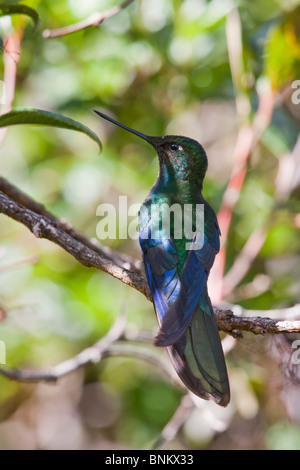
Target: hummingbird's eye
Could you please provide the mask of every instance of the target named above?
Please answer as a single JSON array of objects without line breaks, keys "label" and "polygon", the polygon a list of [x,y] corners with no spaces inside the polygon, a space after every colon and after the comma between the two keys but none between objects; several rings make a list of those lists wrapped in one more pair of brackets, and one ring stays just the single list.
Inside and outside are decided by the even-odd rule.
[{"label": "hummingbird's eye", "polygon": [[177,151],[181,148],[178,144],[174,143],[170,144],[170,149],[173,151]]}]

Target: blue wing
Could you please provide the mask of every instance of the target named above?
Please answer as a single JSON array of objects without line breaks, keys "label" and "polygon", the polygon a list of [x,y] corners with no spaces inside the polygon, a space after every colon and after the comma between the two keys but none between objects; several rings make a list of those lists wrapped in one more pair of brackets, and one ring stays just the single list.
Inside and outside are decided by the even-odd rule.
[{"label": "blue wing", "polygon": [[156,346],[168,346],[177,342],[183,335],[191,322],[202,295],[206,290],[206,285],[208,276],[216,255],[219,249],[219,230],[217,222],[214,227],[215,229],[213,234],[212,243],[208,240],[207,236],[202,233],[196,232],[194,237],[193,244],[182,270],[180,290],[176,299],[168,310],[167,315],[165,315],[155,342]]},{"label": "blue wing", "polygon": [[148,231],[148,224],[142,228],[140,223],[140,243],[142,251],[145,269],[148,282],[152,295],[159,324],[161,325],[166,314],[171,305],[177,298],[180,288],[180,282],[177,269],[178,261],[176,248],[172,239],[150,238],[145,238],[145,231]]}]

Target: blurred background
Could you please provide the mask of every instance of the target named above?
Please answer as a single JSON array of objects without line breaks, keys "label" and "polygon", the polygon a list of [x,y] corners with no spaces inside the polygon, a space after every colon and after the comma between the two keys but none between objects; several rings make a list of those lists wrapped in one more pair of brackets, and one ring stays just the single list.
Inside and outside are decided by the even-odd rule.
[{"label": "blurred background", "polygon": [[[97,145],[85,135],[71,131],[46,127],[17,126],[9,128],[1,147],[0,172],[3,177],[91,238],[96,238],[97,206],[106,203],[117,204],[119,195],[128,195],[128,204],[142,202],[156,178],[159,164],[152,148],[144,142],[94,115],[94,107],[143,132],[154,135],[179,134],[198,139],[207,151],[209,166],[203,193],[219,215],[224,245],[210,282],[210,291],[214,304],[232,304],[264,314],[264,310],[288,308],[300,303],[300,147],[299,138],[300,112],[295,81],[300,79],[300,0],[239,0],[137,0],[96,28],[91,27],[63,37],[45,38],[42,31],[77,23],[96,11],[103,11],[115,5],[117,0],[33,0],[21,2],[36,9],[42,19],[38,30],[34,32],[31,19],[17,16],[0,18],[1,48],[2,58],[7,55],[5,38],[22,28],[21,51],[8,51],[17,66],[14,106],[26,106],[58,112],[83,123],[99,134],[104,150],[99,154]],[[7,365],[21,369],[44,370],[74,356],[106,334],[122,310],[128,310],[128,330],[132,335],[147,332],[154,335],[157,327],[153,306],[143,295],[104,273],[92,268],[85,268],[61,249],[48,241],[37,239],[24,227],[1,214],[0,221],[0,339],[5,342]],[[0,449],[151,449],[178,408],[186,391],[168,378],[160,366],[136,357],[111,357],[66,377],[55,384],[23,384],[0,377]],[[291,366],[292,342],[297,336],[256,336],[245,332],[243,339],[224,338],[233,399],[228,408],[222,409],[211,403],[195,399],[179,430],[163,447],[170,449],[300,449],[299,371]],[[140,259],[138,241],[103,240],[106,246]],[[164,350],[154,351],[168,363]],[[5,72],[1,60],[0,80]]]}]

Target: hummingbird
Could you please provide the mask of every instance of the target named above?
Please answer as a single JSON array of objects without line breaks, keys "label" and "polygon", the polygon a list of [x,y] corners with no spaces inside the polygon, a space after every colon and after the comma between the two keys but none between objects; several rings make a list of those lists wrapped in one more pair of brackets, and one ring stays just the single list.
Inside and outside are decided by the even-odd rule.
[{"label": "hummingbird", "polygon": [[[204,180],[208,165],[208,161],[204,148],[196,140],[179,135],[150,136],[133,129],[98,111],[95,111],[99,116],[132,133],[149,143],[157,153],[159,164],[159,172],[156,180],[139,211],[139,240],[146,276],[153,300],[155,311],[159,326],[159,331],[155,339],[155,345],[166,349],[177,374],[185,386],[193,393],[203,399],[211,399],[220,406],[227,406],[230,400],[230,389],[226,365],[219,332],[207,288],[207,280],[220,246],[220,230],[215,212],[204,198],[202,193]],[[158,211],[156,219],[153,214],[153,206],[165,208],[175,204],[183,210],[186,205],[191,208],[202,207],[202,224],[196,224],[196,211],[192,210],[191,220],[193,230],[187,234],[184,230],[181,237],[175,236],[175,220],[170,218],[169,231],[162,222],[164,213]]]}]

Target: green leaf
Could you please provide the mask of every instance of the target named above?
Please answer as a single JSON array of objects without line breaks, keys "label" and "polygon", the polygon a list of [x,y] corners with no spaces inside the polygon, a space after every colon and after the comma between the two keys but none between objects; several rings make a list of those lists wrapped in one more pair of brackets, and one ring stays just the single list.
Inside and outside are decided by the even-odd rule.
[{"label": "green leaf", "polygon": [[32,18],[33,21],[35,26],[36,30],[40,22],[40,18],[38,13],[37,12],[37,11],[32,8],[25,5],[16,4],[0,3],[0,16],[3,16],[17,14],[21,14],[26,15]]},{"label": "green leaf", "polygon": [[4,127],[21,124],[38,125],[42,125],[73,130],[84,133],[96,142],[101,150],[102,149],[102,145],[98,137],[94,132],[84,125],[72,119],[59,114],[43,110],[28,108],[17,108],[6,114],[0,116],[0,127]]},{"label": "green leaf", "polygon": [[300,7],[299,7],[285,17],[279,25],[271,27],[266,38],[264,50],[264,73],[271,81],[272,88],[279,91],[286,86],[289,82],[298,78],[300,71],[300,49],[298,37],[299,36],[300,14]]}]

